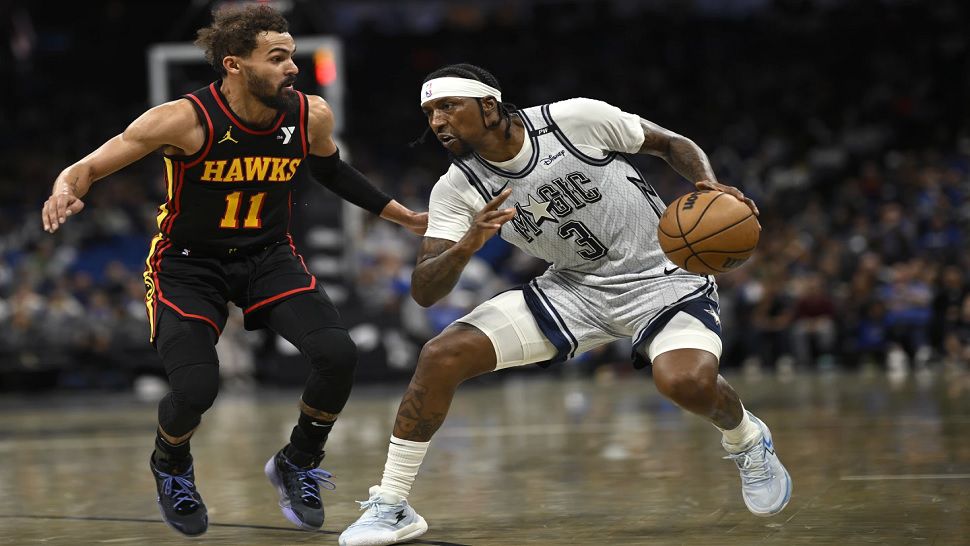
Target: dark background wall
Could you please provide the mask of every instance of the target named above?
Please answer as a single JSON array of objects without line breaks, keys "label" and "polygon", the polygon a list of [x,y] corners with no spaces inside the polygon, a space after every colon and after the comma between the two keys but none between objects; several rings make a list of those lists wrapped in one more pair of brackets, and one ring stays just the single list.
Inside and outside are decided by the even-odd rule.
[{"label": "dark background wall", "polygon": [[[919,363],[965,359],[970,340],[967,241],[970,137],[968,130],[968,8],[959,1],[589,1],[499,2],[281,2],[295,36],[333,34],[344,40],[346,96],[344,145],[359,168],[409,206],[425,210],[428,191],[448,163],[436,143],[408,147],[425,127],[415,96],[425,74],[446,63],[473,62],[489,69],[502,81],[505,100],[524,107],[576,96],[599,98],[692,138],[710,154],[722,182],[737,185],[759,202],[765,232],[757,257],[737,273],[719,278],[726,321],[725,367],[754,360],[770,367],[787,358],[803,366],[882,365],[894,350]],[[151,43],[191,41],[197,28],[207,24],[212,2],[59,2],[0,1],[0,28],[7,39],[0,49],[0,124],[0,257],[0,388],[125,388],[138,374],[159,372],[145,338],[140,273],[161,191],[159,160],[151,157],[95,186],[86,211],[55,237],[41,232],[38,212],[58,171],[121,130],[148,106],[145,50]],[[542,270],[497,241],[486,249],[453,298],[426,312],[415,307],[406,294],[417,239],[371,220],[356,258],[359,274],[344,280],[349,292],[343,310],[365,352],[362,379],[405,376],[422,341],[489,294]],[[235,343],[255,359],[256,379],[271,382],[302,375],[273,337],[241,337]],[[643,157],[641,165],[667,201],[690,188],[659,160]],[[585,358],[580,364],[590,368],[624,359],[622,347]],[[312,228],[316,208],[296,209],[302,228]],[[330,198],[320,188],[305,187],[309,201]]]}]

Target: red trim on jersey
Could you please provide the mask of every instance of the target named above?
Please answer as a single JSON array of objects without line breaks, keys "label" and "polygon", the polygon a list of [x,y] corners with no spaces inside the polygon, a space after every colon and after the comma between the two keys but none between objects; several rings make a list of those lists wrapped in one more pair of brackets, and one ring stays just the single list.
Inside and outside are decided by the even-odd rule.
[{"label": "red trim on jersey", "polygon": [[300,262],[310,279],[310,286],[293,289],[276,295],[256,303],[244,310],[244,315],[250,312],[266,305],[296,294],[315,290],[317,281],[314,275],[310,273],[306,266],[302,256],[297,252],[291,235],[288,232],[287,237],[291,250],[295,256],[299,258]]},{"label": "red trim on jersey", "polygon": [[292,215],[292,190],[289,190],[288,194],[287,203],[287,218],[286,227],[287,237],[290,237],[289,229],[291,221]]},{"label": "red trim on jersey", "polygon": [[[156,247],[156,251],[152,258],[152,275],[155,283],[156,299],[157,301],[162,292],[158,275],[161,265],[161,256],[164,251],[172,245],[171,241],[167,239],[163,239]],[[157,315],[156,318],[156,326],[157,324]]]},{"label": "red trim on jersey", "polygon": [[160,266],[160,258],[165,249],[171,246],[171,242],[164,238],[155,246],[155,252],[151,257],[151,271],[152,277],[155,287],[155,305],[153,305],[155,331],[155,337],[157,337],[158,313],[158,304],[161,293],[161,288],[158,273]]},{"label": "red trim on jersey", "polygon": [[208,127],[208,131],[204,151],[192,162],[186,165],[186,168],[190,168],[201,162],[207,155],[211,148],[214,138],[214,130],[212,121],[206,109],[199,99],[195,96],[190,94],[185,96],[194,101],[203,113]]},{"label": "red trim on jersey", "polygon": [[315,276],[311,274],[305,264],[303,257],[297,251],[291,234],[287,232],[287,239],[289,243],[291,250],[295,256],[299,258],[300,262],[308,276],[310,276],[312,280],[311,283],[311,287],[314,287],[316,282]]},{"label": "red trim on jersey", "polygon": [[197,320],[204,322],[213,327],[218,336],[222,334],[215,322],[208,318],[202,315],[198,315],[184,312],[176,305],[159,294],[160,301],[174,310],[182,316],[188,319]]},{"label": "red trim on jersey", "polygon": [[180,197],[182,188],[184,184],[184,175],[186,166],[182,163],[173,161],[173,171],[174,183],[172,200],[170,202],[172,206],[171,214],[163,224],[167,224],[167,228],[163,226],[163,232],[170,234],[174,220],[180,212],[181,206],[181,202]]},{"label": "red trim on jersey", "polygon": [[306,157],[308,144],[307,143],[307,135],[306,130],[308,125],[305,121],[305,116],[307,108],[307,97],[301,92],[297,91],[300,98],[300,112],[299,123],[303,156]]},{"label": "red trim on jersey", "polygon": [[223,101],[214,81],[209,87],[211,93],[222,110],[233,123],[245,132],[255,135],[267,135],[272,133],[279,129],[286,115],[285,111],[282,113],[276,123],[272,128],[265,130],[256,130],[248,128],[235,116]]},{"label": "red trim on jersey", "polygon": [[[156,293],[158,301],[163,303],[185,318],[202,321],[208,324],[216,331],[217,335],[221,335],[221,331],[214,321],[207,317],[200,315],[185,312],[163,295],[160,281],[158,276],[161,266],[161,262],[164,251],[171,247],[172,243],[169,239],[162,243],[163,246],[157,249],[157,255],[155,261],[154,273],[153,275],[155,282]],[[156,329],[158,317],[156,315]]]},{"label": "red trim on jersey", "polygon": [[293,289],[282,293],[267,299],[263,300],[244,310],[244,314],[247,314],[266,305],[290,296],[300,293],[313,291],[315,288],[316,279],[312,277],[311,285],[307,287]]},{"label": "red trim on jersey", "polygon": [[[177,174],[181,162],[172,161],[172,173],[171,178],[168,182],[171,188],[171,194],[167,196],[168,214],[159,227],[163,234],[168,234],[170,221],[175,211],[175,198]],[[165,190],[168,191],[168,185]]]}]

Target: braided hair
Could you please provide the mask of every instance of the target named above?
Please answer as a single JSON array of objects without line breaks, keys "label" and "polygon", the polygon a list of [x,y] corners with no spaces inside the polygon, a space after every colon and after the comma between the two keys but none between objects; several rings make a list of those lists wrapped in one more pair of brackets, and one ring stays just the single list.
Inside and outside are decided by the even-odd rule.
[{"label": "braided hair", "polygon": [[[443,67],[432,72],[425,77],[422,83],[441,77],[456,77],[477,80],[496,89],[501,92],[502,88],[497,78],[484,68],[468,63],[460,63]],[[498,107],[500,118],[496,124],[491,126],[485,126],[489,129],[499,126],[503,121],[507,122],[505,133],[505,139],[511,138],[512,116],[519,108],[513,104],[506,102],[498,102]],[[427,128],[416,141],[412,142],[411,146],[423,143],[431,128]],[[484,120],[484,112],[480,98],[475,98],[480,110]]]}]

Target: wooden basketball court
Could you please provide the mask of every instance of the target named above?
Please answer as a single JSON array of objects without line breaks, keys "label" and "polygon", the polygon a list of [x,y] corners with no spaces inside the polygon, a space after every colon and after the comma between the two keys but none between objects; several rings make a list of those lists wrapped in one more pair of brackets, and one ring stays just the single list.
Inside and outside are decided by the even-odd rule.
[{"label": "wooden basketball court", "polygon": [[[883,373],[854,373],[751,379],[728,375],[749,407],[771,426],[778,451],[795,481],[792,502],[779,516],[764,519],[749,515],[741,500],[737,470],[724,456],[715,428],[674,407],[657,394],[647,375],[631,373],[599,380],[559,378],[548,373],[486,378],[462,387],[445,427],[436,436],[409,500],[432,528],[417,544],[468,545],[579,544],[589,545],[680,544],[906,544],[951,545],[970,543],[970,376],[926,373],[891,384]],[[126,395],[9,395],[0,400],[0,544],[180,544],[188,541],[161,522],[147,461],[154,436],[155,404]],[[336,474],[337,490],[326,493],[327,519],[323,532],[310,533],[293,529],[278,511],[276,494],[262,475],[263,464],[284,442],[297,415],[298,391],[221,395],[193,441],[198,484],[210,513],[210,528],[199,544],[336,544],[337,534],[357,517],[357,503],[380,478],[390,429],[404,384],[387,387],[358,387],[331,437],[324,467]]]}]

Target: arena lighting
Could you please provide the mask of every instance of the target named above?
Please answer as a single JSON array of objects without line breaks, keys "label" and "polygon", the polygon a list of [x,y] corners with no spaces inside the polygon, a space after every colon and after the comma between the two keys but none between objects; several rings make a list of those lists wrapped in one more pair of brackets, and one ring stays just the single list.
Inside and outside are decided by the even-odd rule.
[{"label": "arena lighting", "polygon": [[317,85],[324,87],[330,85],[337,80],[337,71],[333,53],[331,49],[324,47],[318,47],[313,54],[314,70]]}]

